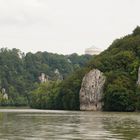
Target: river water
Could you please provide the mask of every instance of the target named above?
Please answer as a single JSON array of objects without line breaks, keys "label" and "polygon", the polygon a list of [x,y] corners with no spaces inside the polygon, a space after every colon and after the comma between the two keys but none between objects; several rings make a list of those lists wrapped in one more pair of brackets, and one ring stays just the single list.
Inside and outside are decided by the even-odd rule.
[{"label": "river water", "polygon": [[123,113],[103,112],[91,112],[69,111],[56,111],[25,109],[0,109],[0,140],[56,140],[111,140],[140,140],[140,113]]}]

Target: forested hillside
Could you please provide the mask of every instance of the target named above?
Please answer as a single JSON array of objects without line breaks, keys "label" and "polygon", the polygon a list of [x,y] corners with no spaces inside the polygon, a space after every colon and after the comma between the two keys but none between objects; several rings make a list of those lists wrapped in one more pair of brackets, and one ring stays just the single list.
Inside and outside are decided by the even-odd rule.
[{"label": "forested hillside", "polygon": [[[39,82],[40,84],[39,76],[43,73],[47,76],[48,80],[53,81],[62,80],[66,78],[69,74],[75,71],[75,69],[78,69],[84,66],[87,61],[92,57],[88,55],[82,55],[80,56],[76,54],[68,55],[61,55],[45,52],[38,52],[34,54],[29,52],[30,53],[25,54],[21,52],[21,51],[17,49],[13,49],[11,50],[6,48],[2,48],[1,50],[0,48],[0,104],[3,105],[27,105],[30,100],[29,93],[36,87]],[[8,99],[4,99],[3,96],[5,92],[8,96]]]},{"label": "forested hillside", "polygon": [[140,92],[138,84],[137,86],[138,74],[138,70],[140,66],[140,27],[137,27],[133,32],[133,33],[124,37],[115,40],[108,49],[94,59],[89,63],[89,67],[92,68],[97,68],[102,71],[106,75],[107,79],[104,91],[104,95],[103,99],[104,103],[104,110],[112,111],[130,111],[139,110],[140,108]]},{"label": "forested hillside", "polygon": [[103,110],[110,111],[131,111],[140,110],[140,88],[137,84],[138,76],[138,69],[140,65],[140,27],[137,27],[132,34],[126,36],[116,40],[110,45],[108,49],[103,52],[99,55],[94,57],[88,64],[87,66],[81,69],[76,71],[70,76],[60,83],[52,83],[38,86],[31,94],[32,101],[31,106],[36,108],[63,109],[79,110],[79,92],[81,87],[81,83],[84,75],[90,70],[96,68],[103,72],[107,79],[105,85],[103,99],[102,99],[104,103]]}]

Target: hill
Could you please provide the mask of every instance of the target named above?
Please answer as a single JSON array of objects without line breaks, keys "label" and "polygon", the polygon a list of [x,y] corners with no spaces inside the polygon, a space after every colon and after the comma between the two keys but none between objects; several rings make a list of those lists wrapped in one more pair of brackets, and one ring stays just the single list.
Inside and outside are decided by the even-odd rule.
[{"label": "hill", "polygon": [[[61,55],[45,52],[38,52],[34,54],[30,52],[26,54],[17,49],[12,49],[12,50],[5,48],[1,48],[0,51],[0,105],[24,105],[28,104],[29,100],[29,92],[33,90],[36,86],[40,82],[39,77],[43,72],[47,78],[52,81],[60,80],[64,79],[71,73],[75,71],[75,69],[78,69],[84,66],[87,61],[92,57],[88,55],[82,55],[80,56],[76,54],[66,55]],[[8,100],[3,99],[3,95],[5,94],[5,91],[9,98]]]},{"label": "hill", "polygon": [[[119,39],[117,39],[110,45],[108,49],[103,52],[99,55],[95,56],[85,67],[81,69],[76,71],[61,83],[53,83],[46,85],[39,86],[38,88],[31,93],[32,101],[31,106],[37,108],[61,109],[79,110],[79,92],[81,87],[81,83],[83,78],[86,73],[92,69],[98,69],[103,72],[107,79],[104,88],[104,93],[102,99],[104,103],[103,110],[108,111],[131,111],[140,110],[140,89],[137,84],[138,76],[138,69],[140,65],[140,27],[137,27],[132,34],[127,35]],[[39,99],[39,94],[45,100],[40,100],[41,104],[40,106],[36,99]],[[54,87],[52,92],[50,87]],[[50,89],[50,92],[44,89]]]}]

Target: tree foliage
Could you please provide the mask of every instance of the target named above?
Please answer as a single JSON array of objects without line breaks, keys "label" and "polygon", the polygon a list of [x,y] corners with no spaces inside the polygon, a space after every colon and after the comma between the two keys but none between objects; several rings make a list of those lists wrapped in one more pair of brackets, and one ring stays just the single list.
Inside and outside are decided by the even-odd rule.
[{"label": "tree foliage", "polygon": [[[57,109],[78,109],[79,111],[79,93],[83,76],[90,70],[96,68],[100,70],[105,74],[107,78],[104,89],[103,99],[102,99],[104,103],[103,109],[107,111],[129,111],[140,110],[140,91],[138,87],[137,88],[138,69],[140,65],[140,27],[137,27],[133,32],[132,34],[119,39],[116,39],[110,46],[110,47],[99,55],[93,57],[84,68],[80,70],[75,72],[70,76],[63,81],[60,85],[60,89],[58,93],[57,94],[56,103],[58,100],[58,104]],[[76,60],[76,55],[74,55],[74,60]]]},{"label": "tree foliage", "polygon": [[132,34],[119,39],[117,39],[113,42],[109,48],[99,55],[92,59],[88,65],[89,68],[90,66],[90,69],[95,68],[97,68],[101,70],[105,74],[107,78],[104,90],[104,94],[103,98],[104,104],[104,110],[113,111],[130,111],[139,110],[140,104],[140,95],[139,88],[137,87],[138,73],[138,69],[140,65],[140,27],[137,27],[133,32]]},{"label": "tree foliage", "polygon": [[[76,65],[78,65],[78,69],[79,68],[83,67],[86,62],[92,57],[90,56],[84,55],[80,56],[76,54],[68,55],[61,55],[45,52],[38,52],[34,54],[30,52],[26,54],[22,53],[20,50],[16,49],[12,49],[12,50],[5,48],[1,48],[0,51],[0,91],[4,88],[9,97],[8,103],[0,103],[2,105],[27,105],[30,100],[30,95],[29,93],[36,88],[36,83],[39,83],[39,77],[41,73],[45,73],[49,78],[49,80],[57,80],[58,76],[55,74],[55,70],[58,69],[61,77],[64,79],[71,73],[77,69]],[[77,59],[74,61],[73,57],[75,57],[75,55]]]}]

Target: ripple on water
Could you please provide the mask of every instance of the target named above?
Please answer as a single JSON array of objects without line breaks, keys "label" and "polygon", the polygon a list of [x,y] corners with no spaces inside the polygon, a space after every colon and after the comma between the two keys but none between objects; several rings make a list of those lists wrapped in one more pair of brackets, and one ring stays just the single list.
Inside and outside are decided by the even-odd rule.
[{"label": "ripple on water", "polygon": [[140,138],[140,120],[139,113],[129,113],[97,112],[63,111],[34,110],[30,109],[20,110],[13,109],[15,110],[0,110],[0,139],[17,140],[15,139],[32,140],[41,140],[56,139],[60,140],[65,139],[75,139],[84,140],[88,139],[95,140],[93,139],[100,140],[106,140],[110,139],[115,140],[122,140],[121,139],[125,140],[134,139],[139,140]]}]

